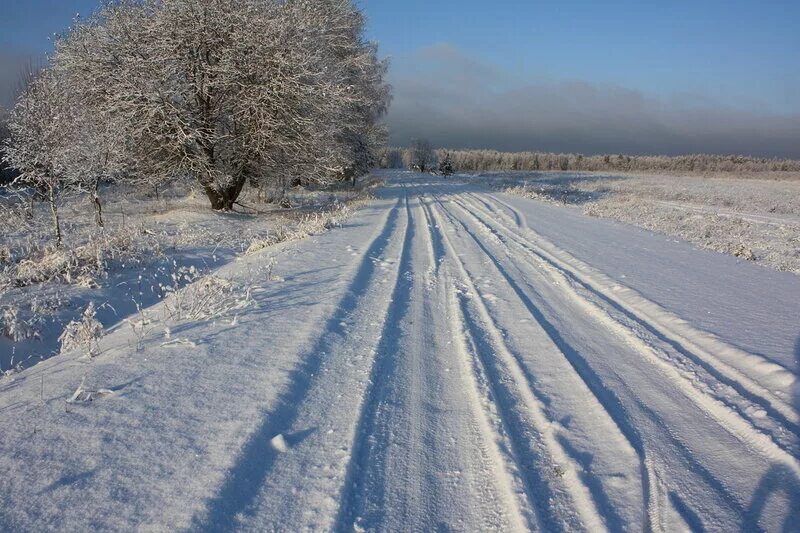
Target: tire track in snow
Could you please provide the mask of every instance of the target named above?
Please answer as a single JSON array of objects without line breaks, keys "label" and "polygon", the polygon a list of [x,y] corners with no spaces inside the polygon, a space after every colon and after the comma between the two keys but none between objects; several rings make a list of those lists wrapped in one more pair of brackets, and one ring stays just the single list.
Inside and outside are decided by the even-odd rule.
[{"label": "tire track in snow", "polygon": [[[775,461],[791,471],[796,472],[793,457],[781,449],[771,440],[724,407],[708,397],[700,394],[676,375],[677,371],[660,359],[654,362],[678,388],[682,392],[708,415],[723,429],[745,444],[750,449],[754,449],[769,462]],[[710,486],[724,497],[724,503],[733,507],[739,516],[745,516],[745,511],[737,502],[737,498],[706,469],[703,464],[699,463],[685,445],[671,433],[666,433],[667,440],[687,464],[691,472],[696,472]],[[647,407],[644,402],[638,400],[639,408],[656,423],[660,421],[658,415]],[[570,285],[562,280],[554,279],[552,285],[569,292]],[[540,313],[520,288],[520,297],[527,300],[533,312]],[[602,313],[598,315],[595,309],[584,307],[584,311],[589,315],[602,317]],[[623,328],[616,328],[612,325],[611,330],[617,329],[617,333],[624,337],[626,332]],[[479,224],[487,224],[484,220],[471,214]],[[587,304],[584,299],[581,303],[580,295],[571,295],[580,303]],[[487,255],[492,257],[493,253],[482,245]],[[636,392],[628,388],[628,394],[636,397]],[[553,334],[559,334],[557,328],[553,327]],[[598,382],[602,385],[600,376],[595,376]],[[657,512],[650,515],[658,516],[663,514]],[[493,231],[494,238],[500,237]],[[629,428],[634,429],[635,424],[631,424]],[[653,469],[648,463],[648,471]],[[473,234],[473,238],[477,241],[477,236]],[[659,500],[666,500],[662,495]],[[585,367],[591,372],[590,366]],[[465,226],[466,231],[471,231]],[[498,242],[503,243],[502,238]]]},{"label": "tire track in snow", "polygon": [[[486,195],[513,213],[516,225],[531,235],[542,244],[533,247],[530,243],[530,239],[518,234],[516,242],[528,252],[554,268],[573,285],[578,285],[604,303],[618,311],[706,371],[718,381],[733,388],[740,396],[766,410],[769,415],[776,419],[796,436],[800,436],[800,414],[782,398],[778,397],[769,390],[779,388],[790,394],[797,378],[791,370],[753,354],[748,353],[728,345],[711,334],[696,330],[687,323],[651,302],[629,288],[620,286],[600,273],[590,271],[589,267],[555,246],[529,227],[522,214],[505,202],[492,195]],[[766,386],[744,374],[742,370],[714,354],[727,354],[727,359],[737,359],[751,371],[756,371],[765,382]],[[497,209],[473,193],[472,198],[482,203],[496,215],[509,216],[501,209]],[[517,233],[492,217],[513,238]]]},{"label": "tire track in snow", "polygon": [[289,432],[295,423],[300,407],[319,377],[326,353],[344,334],[341,325],[356,308],[367,294],[375,274],[374,258],[380,256],[389,246],[398,226],[400,199],[385,216],[382,228],[361,256],[350,285],[332,317],[327,322],[324,332],[310,351],[301,358],[298,368],[292,371],[288,384],[271,411],[264,414],[263,418],[239,453],[217,493],[206,503],[203,515],[194,517],[191,529],[197,531],[229,531],[238,528],[237,522],[242,514],[252,514],[263,484],[274,465],[279,453],[271,444],[272,437]]},{"label": "tire track in snow", "polygon": [[[561,426],[560,419],[569,420],[567,428],[561,429],[557,437],[559,443],[572,459],[582,480],[589,488],[596,507],[600,508],[610,530],[617,530],[641,524],[640,519],[656,512],[648,512],[647,501],[650,495],[655,493],[648,478],[655,479],[652,467],[641,452],[642,446],[638,433],[632,435],[618,424],[618,420],[610,414],[602,396],[598,397],[596,388],[586,382],[584,373],[575,372],[574,364],[564,352],[565,346],[552,341],[551,333],[520,318],[531,312],[521,299],[514,282],[503,277],[503,272],[499,269],[500,279],[505,280],[508,291],[495,287],[485,303],[500,336],[509,347],[509,351],[517,361],[533,394],[539,397],[553,426]],[[642,478],[644,511],[637,518],[630,514],[631,498],[615,484],[615,497],[609,500],[608,487],[597,477],[625,470],[625,463],[630,460],[631,475]],[[453,226],[461,226],[478,251],[478,256],[493,262],[493,254],[484,247],[458,217],[448,212],[443,201],[439,200],[444,214],[450,219]],[[618,515],[615,505],[625,509],[626,521]],[[516,301],[523,303],[522,316],[512,303]],[[482,300],[484,291],[474,284],[476,293]],[[586,409],[602,411],[586,418]],[[499,278],[486,272],[484,279],[493,280]],[[615,453],[610,453],[606,446],[614,446]],[[504,292],[510,292],[510,299],[503,298]],[[462,244],[457,249],[465,252],[467,248]],[[657,508],[656,502],[651,502],[651,508]],[[573,438],[578,447],[572,444]],[[625,457],[630,452],[630,459]]]},{"label": "tire track in snow", "polygon": [[[389,307],[383,322],[383,327],[369,380],[369,385],[359,416],[338,513],[334,527],[336,531],[346,532],[355,529],[360,520],[362,489],[370,461],[375,455],[370,440],[374,432],[377,412],[389,384],[385,378],[392,376],[396,362],[393,357],[401,333],[395,329],[398,323],[408,313],[411,284],[408,274],[411,268],[411,242],[414,237],[415,231],[408,203],[408,196],[405,192],[404,202],[407,224],[400,259],[398,265],[398,276],[391,295]],[[384,497],[381,484],[375,484],[377,491],[369,496],[380,502]]]},{"label": "tire track in snow", "polygon": [[[647,515],[650,521],[647,529],[665,531],[667,511],[677,512],[668,496],[673,493],[660,478],[658,471],[679,471],[684,473],[677,481],[682,483],[693,476],[699,477],[705,487],[713,489],[718,496],[719,505],[739,516],[745,515],[745,510],[736,497],[692,452],[668,424],[648,404],[635,389],[627,385],[624,379],[610,389],[604,382],[604,377],[593,370],[589,361],[564,338],[557,325],[549,320],[518,283],[514,281],[518,294],[533,315],[549,333],[563,342],[562,351],[581,376],[599,390],[607,390],[611,396],[603,394],[599,396],[607,412],[612,415],[626,434],[637,436],[642,454],[643,487],[648,502]],[[659,437],[647,437],[638,428],[647,428],[648,424],[642,424],[642,419],[630,414],[631,410],[626,406],[633,400],[635,408],[647,419],[651,428],[658,428]],[[506,268],[497,263],[503,276],[511,277]],[[489,256],[494,257],[494,253],[483,244],[479,244]],[[466,231],[479,243],[479,237],[465,226]],[[675,459],[683,464],[678,468],[670,467]],[[495,233],[489,233],[498,243],[505,246]]]},{"label": "tire track in snow", "polygon": [[[666,513],[662,507],[664,503],[663,490],[657,476],[637,423],[630,416],[623,402],[613,389],[607,387],[600,375],[596,374],[582,354],[567,341],[555,325],[550,322],[500,263],[496,257],[467,225],[453,214],[452,220],[457,221],[480,249],[486,257],[490,258],[494,266],[503,278],[509,284],[528,311],[542,327],[598,401],[603,410],[613,419],[617,427],[636,451],[639,458],[644,507],[645,531],[664,531],[663,517]],[[644,403],[640,402],[642,408],[647,409]]]},{"label": "tire track in snow", "polygon": [[[484,211],[485,215],[505,233],[497,236],[516,246],[527,255],[536,257],[547,272],[577,301],[592,314],[597,316],[637,348],[648,360],[657,362],[663,369],[669,370],[672,377],[681,379],[681,387],[685,390],[688,383],[696,392],[689,392],[693,398],[700,395],[717,401],[735,417],[740,419],[752,429],[752,435],[767,453],[773,453],[772,446],[763,441],[765,437],[784,453],[777,456],[795,456],[797,452],[797,443],[782,444],[773,432],[766,433],[745,410],[734,404],[729,398],[698,389],[696,385],[656,352],[655,348],[640,337],[630,327],[614,317],[593,299],[578,293],[575,286],[585,290],[655,336],[656,340],[663,342],[696,363],[718,381],[733,388],[744,400],[761,408],[778,423],[778,430],[788,429],[796,438],[800,433],[800,429],[795,421],[798,415],[793,408],[777,398],[769,391],[737,370],[722,363],[714,365],[715,357],[689,341],[684,340],[694,351],[662,332],[658,324],[642,317],[618,298],[596,287],[590,279],[581,279],[575,271],[540,247],[516,235],[512,230]],[[704,405],[710,405],[718,417],[730,418],[727,413],[701,399]],[[733,421],[744,438],[748,438],[750,432],[741,428],[739,423]],[[497,233],[485,220],[470,214],[491,231]]]},{"label": "tire track in snow", "polygon": [[399,269],[400,273],[377,352],[372,383],[361,416],[335,529],[339,531],[364,530],[398,530],[468,529],[525,531],[526,520],[513,489],[513,480],[505,473],[491,439],[487,440],[471,396],[464,397],[463,381],[448,356],[452,350],[441,344],[441,305],[445,304],[441,277],[432,277],[443,252],[416,218],[425,211],[406,203],[409,230]]},{"label": "tire track in snow", "polygon": [[[485,256],[489,258],[501,276],[512,288],[529,312],[563,354],[574,370],[592,392],[607,415],[611,417],[619,429],[639,455],[646,531],[664,531],[663,517],[667,514],[663,506],[665,502],[663,485],[659,480],[644,439],[639,429],[639,425],[630,415],[619,395],[605,384],[602,377],[596,373],[581,352],[565,339],[555,324],[550,322],[496,257],[467,225],[455,215],[451,215],[461,226],[481,250]],[[655,423],[660,422],[642,400],[637,400],[640,408],[651,416]],[[688,452],[681,454],[688,463],[698,469],[703,469]],[[672,438],[671,444],[681,448],[683,444]],[[719,491],[725,492],[725,487],[718,486]],[[635,392],[629,389],[629,393],[635,397]],[[714,478],[709,473],[708,478]],[[734,499],[728,495],[728,500]],[[742,512],[740,507],[736,510]]]},{"label": "tire track in snow", "polygon": [[[535,395],[528,377],[506,345],[500,333],[446,231],[442,219],[433,211],[442,239],[451,255],[460,280],[475,298],[465,298],[463,292],[458,296],[462,322],[468,339],[472,341],[478,361],[487,377],[505,429],[511,440],[512,450],[518,467],[524,474],[529,500],[534,506],[541,526],[544,530],[562,531],[605,528],[605,523],[595,506],[589,490],[575,473],[577,469],[568,454],[564,451],[554,433],[552,424],[543,412],[540,401]],[[562,475],[565,482],[556,486],[555,480]],[[560,465],[572,465],[562,472],[556,469]],[[446,211],[437,197],[437,203],[442,211]]]},{"label": "tire track in snow", "polygon": [[[498,412],[498,407],[492,398],[490,381],[483,371],[476,354],[475,344],[468,335],[457,294],[457,288],[447,267],[439,278],[440,291],[445,291],[448,325],[457,353],[456,359],[463,373],[464,393],[473,410],[478,428],[493,466],[486,477],[494,477],[498,486],[502,487],[506,495],[506,500],[514,502],[520,519],[529,525],[531,530],[537,523],[525,487],[525,481],[512,453],[513,445],[503,427],[503,421]],[[433,256],[437,262],[437,269],[444,264],[447,259],[446,246],[432,210],[425,198],[419,198],[428,230],[428,238]]]},{"label": "tire track in snow", "polygon": [[[570,282],[569,274],[547,258],[544,250],[538,251],[514,238],[505,239],[499,234],[484,220],[472,213],[465,207],[461,206],[462,209],[496,236],[506,245],[510,242],[529,254],[533,254],[542,259],[546,271],[553,279],[559,287],[565,287],[565,293],[584,308],[589,315],[596,317],[631,344],[648,360],[669,374],[669,376],[687,396],[718,420],[721,426],[725,427],[744,440],[752,443],[768,458],[782,461],[788,460],[787,466],[800,472],[800,464],[794,458],[793,454],[775,442],[772,438],[753,425],[751,421],[721,399],[710,395],[706,391],[698,389],[673,366],[658,356],[653,347],[648,344],[623,324],[619,322],[596,303],[578,293]],[[495,219],[493,222],[508,232],[505,237],[509,236],[511,232]],[[790,421],[781,418],[780,422],[793,428],[794,424]],[[646,326],[646,321],[639,319]],[[731,429],[730,424],[736,426]]]}]

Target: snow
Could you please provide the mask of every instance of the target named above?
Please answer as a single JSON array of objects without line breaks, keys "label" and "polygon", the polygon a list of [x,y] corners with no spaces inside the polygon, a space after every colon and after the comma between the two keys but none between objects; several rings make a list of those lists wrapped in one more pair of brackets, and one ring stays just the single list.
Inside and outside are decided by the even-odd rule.
[{"label": "snow", "polygon": [[[63,333],[71,322],[81,320],[81,315],[88,305],[95,305],[97,321],[108,327],[154,304],[168,294],[232,261],[245,250],[254,250],[288,240],[294,240],[336,225],[352,211],[351,204],[360,200],[364,193],[348,189],[335,191],[293,190],[289,194],[294,209],[283,209],[259,202],[254,191],[248,190],[240,199],[241,203],[258,208],[232,213],[215,213],[208,208],[208,200],[195,190],[192,182],[177,180],[170,188],[160,191],[158,198],[129,186],[119,185],[105,187],[102,193],[106,227],[102,230],[97,228],[84,196],[67,197],[61,207],[64,220],[66,247],[60,251],[52,251],[45,203],[34,203],[33,218],[23,216],[14,197],[0,196],[0,222],[11,228],[0,236],[0,248],[9,251],[10,259],[0,261],[0,374],[29,366],[59,351]],[[31,270],[39,279],[30,283],[17,282],[21,270]]]},{"label": "snow", "polygon": [[230,312],[176,317],[166,300],[141,310],[142,332],[121,321],[98,340],[92,359],[79,352],[62,353],[0,381],[0,529],[303,530],[557,530],[790,530],[800,516],[800,389],[797,378],[800,355],[800,278],[613,221],[588,217],[578,211],[493,191],[466,180],[387,171],[378,198],[333,230],[239,255],[213,271],[213,277],[248,289],[249,305],[232,305]]},{"label": "snow", "polygon": [[770,358],[790,367],[795,363],[794,354],[800,331],[798,316],[800,292],[800,277],[786,272],[775,272],[733,257],[695,248],[671,238],[609,220],[600,219],[589,221],[581,213],[548,205],[535,205],[512,196],[500,195],[510,206],[521,207],[529,225],[560,248],[568,250],[571,255],[590,264],[620,284],[642,293],[644,297],[684,318],[701,329],[724,337],[735,345]]},{"label": "snow", "polygon": [[691,242],[701,247],[737,256],[777,270],[800,274],[800,180],[778,172],[767,173],[757,178],[741,178],[733,174],[722,174],[718,177],[617,175],[600,173],[508,172],[482,175],[475,180],[511,193],[548,202],[574,206],[593,216],[613,219]]},{"label": "snow", "polygon": [[281,453],[286,453],[289,448],[283,435],[279,434],[271,439],[270,443],[275,450]]}]

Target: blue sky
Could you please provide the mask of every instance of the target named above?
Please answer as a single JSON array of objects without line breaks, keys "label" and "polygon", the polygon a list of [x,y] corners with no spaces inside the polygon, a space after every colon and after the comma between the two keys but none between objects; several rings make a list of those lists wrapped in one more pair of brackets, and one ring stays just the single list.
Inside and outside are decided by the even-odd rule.
[{"label": "blue sky", "polygon": [[[400,112],[431,109],[429,98],[444,92],[467,105],[478,106],[482,115],[492,115],[492,100],[513,92],[519,100],[515,105],[524,106],[526,93],[539,95],[544,88],[555,94],[577,85],[591,88],[593,109],[575,93],[582,116],[604,109],[618,119],[619,96],[624,93],[647,102],[646,109],[658,127],[675,127],[675,113],[698,108],[713,114],[729,111],[740,114],[737,128],[746,129],[746,122],[763,119],[756,141],[787,134],[785,121],[800,116],[800,1],[712,0],[629,1],[522,1],[488,2],[484,0],[359,0],[369,19],[369,37],[380,42],[382,54],[392,58],[392,75],[398,110],[388,117],[392,127]],[[89,13],[97,0],[0,0],[0,62],[8,63],[8,56],[41,53],[49,48],[48,36],[67,27],[74,13]],[[474,76],[488,77],[466,88],[434,80],[426,87],[424,81],[445,70],[452,79]],[[392,139],[403,144],[408,136],[424,136],[426,132],[408,132],[408,124],[394,127]],[[437,143],[448,143],[447,132],[440,132]],[[546,131],[530,137],[531,142],[540,142]],[[593,148],[577,142],[574,148],[589,151]],[[657,150],[658,144],[631,148]],[[779,132],[773,132],[776,120],[782,120]],[[681,129],[670,135],[694,135]],[[689,143],[666,150],[693,148]],[[461,138],[458,143],[465,145],[475,144]],[[709,146],[714,150],[724,150],[725,146]],[[575,114],[575,109],[567,108],[564,113]],[[557,142],[549,149],[562,149]],[[690,118],[684,117],[682,129]]]},{"label": "blue sky", "polygon": [[406,1],[362,0],[370,19],[370,34],[381,43],[385,53],[402,57],[421,47],[446,42],[477,58],[510,69],[533,79],[567,79],[614,84],[666,97],[688,94],[745,107],[762,106],[779,111],[800,111],[800,1],[717,0],[563,1],[523,1],[487,2],[483,0]]}]

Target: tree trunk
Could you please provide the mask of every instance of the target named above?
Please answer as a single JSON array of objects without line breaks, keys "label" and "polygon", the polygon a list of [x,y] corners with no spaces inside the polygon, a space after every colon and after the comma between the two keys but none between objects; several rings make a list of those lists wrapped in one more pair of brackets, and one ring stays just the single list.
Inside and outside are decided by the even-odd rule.
[{"label": "tree trunk", "polygon": [[57,248],[61,248],[63,244],[62,234],[56,201],[55,189],[51,187],[48,191],[48,200],[51,210],[52,220]]},{"label": "tree trunk", "polygon": [[246,181],[244,177],[240,177],[224,187],[220,187],[204,186],[204,190],[210,201],[213,210],[229,211],[233,209],[234,204],[242,190]]},{"label": "tree trunk", "polygon": [[102,215],[102,206],[99,194],[99,186],[101,180],[97,179],[94,185],[94,189],[92,193],[92,202],[95,208],[95,220],[100,228],[104,228],[104,223]]}]

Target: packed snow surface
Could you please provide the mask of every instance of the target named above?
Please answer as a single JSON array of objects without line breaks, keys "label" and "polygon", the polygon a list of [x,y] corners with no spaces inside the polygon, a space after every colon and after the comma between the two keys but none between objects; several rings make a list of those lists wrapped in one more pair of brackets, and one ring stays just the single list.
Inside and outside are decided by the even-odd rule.
[{"label": "packed snow surface", "polygon": [[590,218],[577,211],[496,192],[468,183],[389,171],[377,199],[338,229],[246,254],[215,271],[215,278],[248,290],[230,313],[197,320],[164,312],[165,301],[140,312],[140,330],[123,322],[101,339],[91,358],[81,351],[58,355],[0,381],[0,530],[384,531],[679,531],[794,531],[800,521],[800,390],[797,379],[800,350],[800,278],[612,221]]},{"label": "packed snow surface", "polygon": [[704,248],[733,255],[777,270],[800,274],[800,180],[795,173],[774,172],[745,177],[723,172],[712,176],[657,176],[651,175],[560,172],[525,172],[513,171],[482,174],[472,179],[515,195],[578,208],[588,215],[612,219],[678,238]]}]

